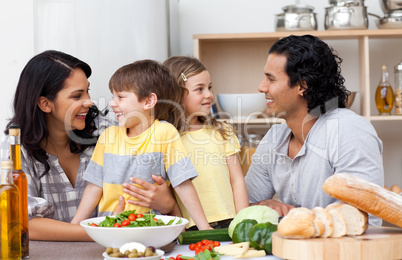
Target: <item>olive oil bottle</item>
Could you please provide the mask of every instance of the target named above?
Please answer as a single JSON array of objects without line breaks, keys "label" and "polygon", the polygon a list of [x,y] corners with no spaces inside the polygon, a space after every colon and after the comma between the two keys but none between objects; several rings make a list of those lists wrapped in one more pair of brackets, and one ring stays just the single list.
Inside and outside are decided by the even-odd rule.
[{"label": "olive oil bottle", "polygon": [[0,230],[1,242],[0,260],[16,260],[21,258],[21,238],[20,215],[20,207],[19,192],[17,187],[13,182],[12,168],[14,164],[10,161],[1,161],[1,172],[0,197],[0,224],[1,222]]},{"label": "olive oil bottle", "polygon": [[381,66],[382,74],[381,80],[377,88],[375,95],[375,103],[380,115],[390,115],[394,104],[394,100],[395,100],[393,91],[388,79],[387,65],[382,64],[384,65]]},{"label": "olive oil bottle", "polygon": [[29,246],[28,223],[28,201],[27,182],[27,178],[25,174],[21,169],[21,162],[20,139],[20,130],[19,126],[15,125],[11,125],[9,128],[10,157],[10,159],[13,163],[13,180],[19,191],[20,197],[20,210],[21,238],[21,258],[23,259],[29,257]]}]

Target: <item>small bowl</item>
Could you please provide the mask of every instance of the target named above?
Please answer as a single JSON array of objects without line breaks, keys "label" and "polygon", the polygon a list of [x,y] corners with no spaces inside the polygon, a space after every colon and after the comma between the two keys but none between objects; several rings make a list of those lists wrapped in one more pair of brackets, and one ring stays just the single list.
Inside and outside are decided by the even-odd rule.
[{"label": "small bowl", "polygon": [[[131,242],[139,242],[147,247],[152,246],[156,248],[159,248],[168,244],[175,240],[189,222],[187,219],[173,216],[157,215],[154,218],[160,219],[167,224],[171,219],[176,219],[172,225],[143,227],[123,227],[119,228],[113,227],[95,227],[88,224],[94,223],[98,224],[107,217],[100,217],[87,219],[80,222],[80,224],[91,238],[96,242],[106,248],[107,247],[119,248],[124,244]],[[180,221],[181,219],[181,224],[174,224]]]},{"label": "small bowl", "polygon": [[[154,251],[158,254],[157,255],[146,257],[130,258],[131,259],[148,260],[159,260],[164,255],[164,251],[157,249]],[[109,256],[106,252],[103,252],[102,257],[103,255],[104,259],[116,260],[119,259],[127,259],[125,258],[117,257],[113,257]]]},{"label": "small bowl", "polygon": [[220,108],[224,111],[223,115],[231,118],[238,119],[254,118],[258,116],[263,114],[263,112],[267,110],[267,105],[264,93],[246,93],[244,94],[218,94],[217,97]]}]

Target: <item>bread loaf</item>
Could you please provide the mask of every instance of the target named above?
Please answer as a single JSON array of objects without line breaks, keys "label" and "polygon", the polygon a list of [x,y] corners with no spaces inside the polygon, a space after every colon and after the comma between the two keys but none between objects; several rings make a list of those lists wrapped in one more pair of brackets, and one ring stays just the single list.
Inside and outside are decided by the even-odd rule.
[{"label": "bread loaf", "polygon": [[343,216],[346,222],[347,232],[346,230],[346,235],[361,235],[367,230],[368,226],[368,214],[351,205],[339,202],[335,202],[335,203],[328,205],[325,209],[328,211],[332,209],[335,209],[339,211]]},{"label": "bread loaf", "polygon": [[344,202],[356,207],[365,212],[369,213],[397,226],[402,227],[402,196],[399,195],[391,191],[388,191],[378,185],[356,176],[348,174],[341,173],[339,174],[334,174],[325,181],[323,185],[323,190],[331,196]]},{"label": "bread loaf", "polygon": [[326,238],[331,236],[333,232],[333,227],[331,217],[325,209],[321,207],[315,207],[314,209],[313,207],[313,212],[316,218],[320,219],[321,221],[324,225],[324,232],[318,237]]},{"label": "bread loaf", "polygon": [[330,209],[326,211],[328,212],[328,213],[331,217],[332,222],[333,226],[333,232],[330,237],[334,237],[336,238],[341,237],[346,235],[347,229],[347,224],[343,216],[338,210],[334,209]]},{"label": "bread loaf", "polygon": [[314,224],[314,215],[311,210],[306,208],[301,207],[299,208],[292,208],[284,218],[279,222],[278,227],[278,232],[282,237],[287,238],[295,238],[300,239],[313,237],[316,231]]},{"label": "bread loaf", "polygon": [[325,231],[325,227],[323,223],[320,219],[315,216],[313,221],[315,229],[315,233],[314,233],[313,237],[320,237]]}]

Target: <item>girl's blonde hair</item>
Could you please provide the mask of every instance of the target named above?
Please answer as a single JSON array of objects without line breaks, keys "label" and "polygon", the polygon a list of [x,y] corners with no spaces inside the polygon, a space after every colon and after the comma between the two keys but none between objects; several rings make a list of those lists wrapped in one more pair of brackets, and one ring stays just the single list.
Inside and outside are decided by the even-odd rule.
[{"label": "girl's blonde hair", "polygon": [[[177,82],[181,90],[182,94],[181,98],[183,98],[188,94],[188,90],[185,86],[185,80],[190,77],[196,75],[200,74],[202,72],[207,70],[203,63],[197,59],[192,57],[184,56],[173,56],[162,62],[169,70],[171,74]],[[231,137],[234,133],[234,129],[229,125],[225,123],[219,121],[211,115],[207,116],[198,116],[198,120],[205,125],[210,126],[214,129],[219,132],[223,139],[226,140]]]},{"label": "girl's blonde hair", "polygon": [[143,101],[145,98],[149,97],[151,93],[155,93],[157,97],[157,102],[154,108],[154,113],[155,119],[167,121],[175,126],[180,132],[184,126],[183,111],[181,104],[182,88],[178,86],[177,82],[171,75],[168,69],[157,61],[151,60],[140,60],[122,67],[117,70],[112,76],[109,82],[109,88],[111,92],[115,91],[119,92],[124,91],[134,92],[137,96],[139,101]]}]

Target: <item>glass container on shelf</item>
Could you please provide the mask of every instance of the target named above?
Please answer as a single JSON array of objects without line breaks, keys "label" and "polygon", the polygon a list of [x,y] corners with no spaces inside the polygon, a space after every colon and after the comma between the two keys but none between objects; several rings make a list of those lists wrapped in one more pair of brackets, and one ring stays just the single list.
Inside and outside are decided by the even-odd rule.
[{"label": "glass container on shelf", "polygon": [[252,161],[252,157],[257,147],[263,136],[258,134],[246,134],[248,135],[243,135],[239,137],[239,141],[241,146],[240,159],[242,169],[244,176],[246,175],[250,166]]},{"label": "glass container on shelf", "polygon": [[387,69],[387,65],[382,64],[381,68],[382,74],[381,79],[376,91],[375,96],[375,103],[380,115],[390,115],[393,107],[394,100],[394,96],[392,88],[389,82],[389,75]]},{"label": "glass container on shelf", "polygon": [[394,68],[395,86],[395,114],[398,115],[402,115],[402,60],[401,63],[397,64]]}]

